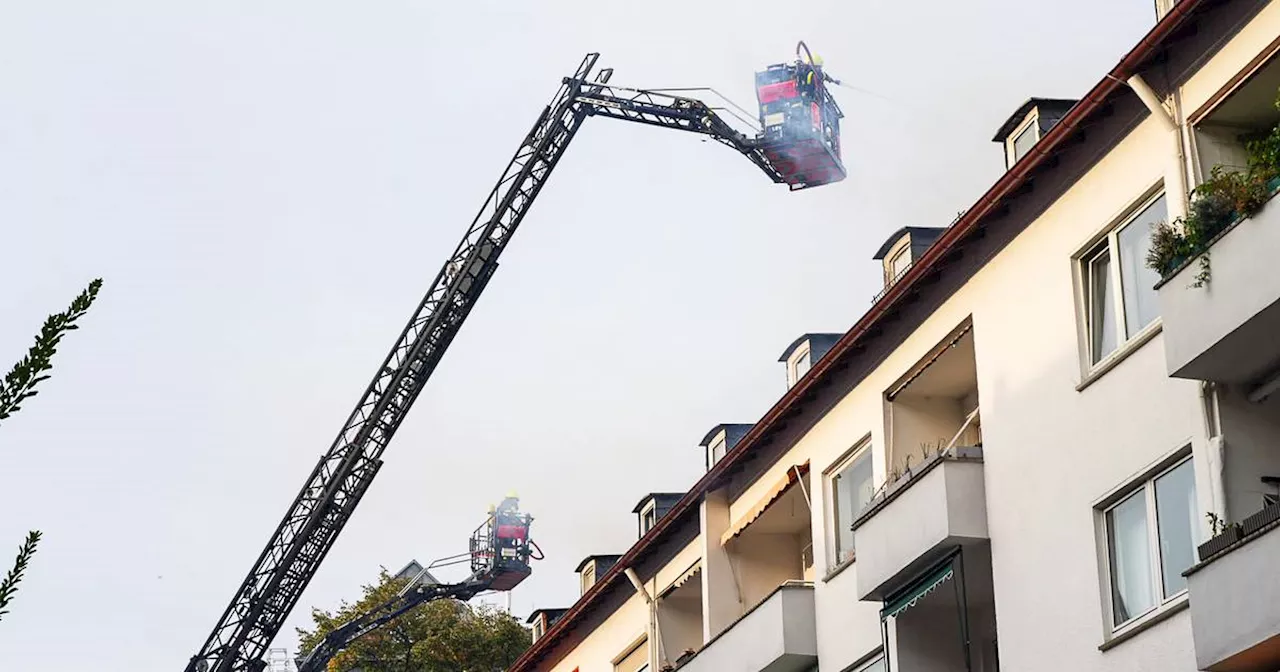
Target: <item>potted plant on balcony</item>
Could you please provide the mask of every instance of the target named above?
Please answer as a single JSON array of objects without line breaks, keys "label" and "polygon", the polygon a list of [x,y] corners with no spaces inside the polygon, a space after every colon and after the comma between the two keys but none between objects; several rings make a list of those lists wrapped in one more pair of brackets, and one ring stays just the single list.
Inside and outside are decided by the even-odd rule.
[{"label": "potted plant on balcony", "polygon": [[1209,512],[1205,515],[1209,522],[1212,536],[1209,540],[1197,547],[1198,558],[1203,561],[1227,548],[1241,539],[1244,530],[1240,523],[1230,523],[1213,512]]},{"label": "potted plant on balcony", "polygon": [[[1280,123],[1268,132],[1247,141],[1248,169],[1234,172],[1219,164],[1212,169],[1210,177],[1192,191],[1187,216],[1172,223],[1161,222],[1153,226],[1151,244],[1146,261],[1148,267],[1160,273],[1163,282],[1175,275],[1192,259],[1198,256],[1201,267],[1191,287],[1200,287],[1210,280],[1209,246],[1234,223],[1252,216],[1262,209],[1280,187]],[[1280,110],[1280,99],[1275,106]]]}]

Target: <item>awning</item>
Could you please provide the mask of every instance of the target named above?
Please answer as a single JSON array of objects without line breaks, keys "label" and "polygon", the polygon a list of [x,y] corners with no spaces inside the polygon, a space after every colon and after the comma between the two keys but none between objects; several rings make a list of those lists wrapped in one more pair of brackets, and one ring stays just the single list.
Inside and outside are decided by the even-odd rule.
[{"label": "awning", "polygon": [[920,600],[934,591],[941,585],[955,576],[954,561],[948,560],[943,566],[923,578],[901,596],[886,602],[881,611],[881,620],[897,616],[908,609],[917,605]]},{"label": "awning", "polygon": [[690,581],[699,577],[702,568],[700,560],[695,562],[659,593],[659,599],[665,597],[683,586]]},{"label": "awning", "polygon": [[785,475],[779,478],[754,507],[732,524],[721,537],[722,546],[741,534],[741,533],[802,478],[809,470],[809,462],[807,461],[802,464],[790,466]]},{"label": "awning", "polygon": [[895,387],[886,395],[886,400],[891,401],[927,370],[931,366],[969,333],[972,329],[972,322],[967,322],[950,336],[944,343],[936,347],[933,352],[920,363]]}]

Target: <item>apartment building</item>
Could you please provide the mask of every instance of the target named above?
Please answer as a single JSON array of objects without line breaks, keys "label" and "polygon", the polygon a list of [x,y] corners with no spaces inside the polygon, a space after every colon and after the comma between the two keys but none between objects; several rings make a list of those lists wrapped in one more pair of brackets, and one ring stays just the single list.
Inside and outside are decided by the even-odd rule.
[{"label": "apartment building", "polygon": [[1031,98],[1001,125],[995,137],[1008,169],[978,201],[947,227],[904,227],[874,253],[884,268],[884,290],[846,334],[803,334],[782,353],[789,389],[755,424],[718,424],[701,440],[708,472],[684,494],[654,494],[636,506],[639,539],[625,554],[584,560],[581,596],[534,640],[509,672],[785,672],[1013,670],[1277,670],[1280,658],[1280,349],[1280,274],[1269,264],[1280,250],[1280,200],[1232,222],[1206,242],[1212,273],[1201,275],[1203,253],[1194,249],[1162,274],[1145,266],[1154,226],[1198,211],[1189,192],[1220,166],[1244,168],[1250,155],[1242,138],[1280,124],[1280,2],[1269,0],[1182,0],[1157,3],[1158,24],[1079,100]]}]

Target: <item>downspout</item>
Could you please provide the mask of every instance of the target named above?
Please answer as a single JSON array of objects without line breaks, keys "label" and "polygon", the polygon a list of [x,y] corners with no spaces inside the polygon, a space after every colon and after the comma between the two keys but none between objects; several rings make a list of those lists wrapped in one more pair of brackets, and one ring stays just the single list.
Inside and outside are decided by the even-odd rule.
[{"label": "downspout", "polygon": [[1145,81],[1140,74],[1133,74],[1126,82],[1149,110],[1158,123],[1173,135],[1174,151],[1170,157],[1171,165],[1167,166],[1165,172],[1165,184],[1166,194],[1170,196],[1166,201],[1170,221],[1175,221],[1186,216],[1189,198],[1186,176],[1186,162],[1183,148],[1182,125],[1166,108],[1157,94]]},{"label": "downspout", "polygon": [[657,607],[656,602],[636,573],[633,568],[629,567],[623,572],[647,604],[649,617],[648,624],[648,643],[650,666],[650,670],[660,670],[664,661],[663,650],[657,617]]}]

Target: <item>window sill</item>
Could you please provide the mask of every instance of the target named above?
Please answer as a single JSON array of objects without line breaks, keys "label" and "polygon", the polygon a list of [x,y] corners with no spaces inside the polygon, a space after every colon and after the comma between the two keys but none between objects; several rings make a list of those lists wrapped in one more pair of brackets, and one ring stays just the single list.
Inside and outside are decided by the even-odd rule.
[{"label": "window sill", "polygon": [[1128,624],[1122,632],[1115,634],[1098,646],[1099,651],[1105,652],[1131,639],[1188,608],[1190,604],[1188,594],[1184,591],[1181,595],[1143,616],[1136,623]]},{"label": "window sill", "polygon": [[1076,387],[1076,392],[1081,392],[1113,369],[1135,352],[1143,347],[1162,331],[1162,320],[1158,319],[1148,326],[1136,336],[1128,341],[1091,368]]},{"label": "window sill", "polygon": [[832,567],[823,578],[822,581],[824,583],[828,582],[854,564],[856,560],[856,554]]}]

